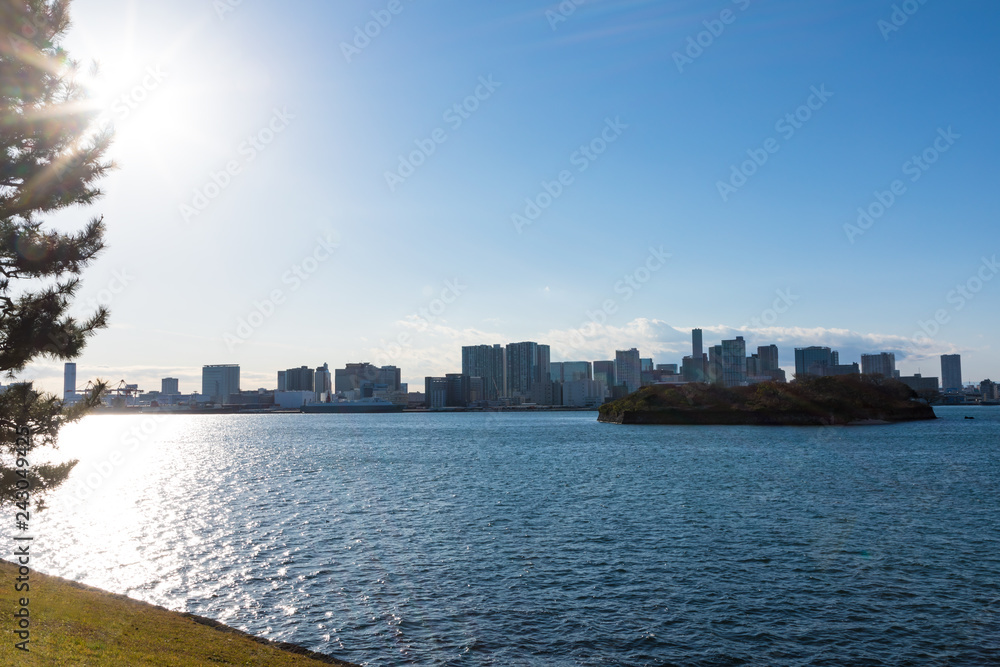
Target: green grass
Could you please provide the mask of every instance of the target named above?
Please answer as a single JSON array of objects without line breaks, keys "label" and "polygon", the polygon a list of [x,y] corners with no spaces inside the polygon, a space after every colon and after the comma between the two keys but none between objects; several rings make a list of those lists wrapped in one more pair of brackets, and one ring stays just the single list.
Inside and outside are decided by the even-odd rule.
[{"label": "green grass", "polygon": [[[317,654],[307,655],[293,653],[298,647],[268,643],[207,620],[175,612],[58,578],[30,572],[30,592],[15,592],[14,586],[18,568],[9,562],[0,562],[0,665],[89,665],[113,667],[147,665],[180,666],[213,666],[226,665],[284,667],[311,667],[325,664],[350,665]],[[30,621],[30,653],[15,649],[14,617],[21,596],[29,599]]]}]

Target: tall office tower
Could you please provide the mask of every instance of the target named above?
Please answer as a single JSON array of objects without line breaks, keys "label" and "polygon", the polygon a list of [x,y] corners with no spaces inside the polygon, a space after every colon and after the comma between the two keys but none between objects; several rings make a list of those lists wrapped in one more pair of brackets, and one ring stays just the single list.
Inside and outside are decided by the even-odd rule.
[{"label": "tall office tower", "polygon": [[654,362],[652,358],[640,358],[640,372],[651,372],[655,370]]},{"label": "tall office tower", "polygon": [[163,378],[161,381],[161,394],[166,395],[179,395],[179,380],[176,378]]},{"label": "tall office tower", "polygon": [[537,369],[533,381],[542,382],[550,382],[550,363],[551,351],[549,345],[538,344],[537,349]]},{"label": "tall office tower", "polygon": [[702,355],[704,354],[703,345],[703,329],[692,329],[692,359],[697,360],[702,359]]},{"label": "tall office tower", "polygon": [[325,364],[315,370],[315,391],[317,394],[332,393],[332,375],[329,369],[328,363],[324,363]]},{"label": "tall office tower", "polygon": [[202,395],[206,397],[211,401],[217,403],[226,403],[231,395],[240,393],[240,365],[209,365],[203,366],[202,381]]},{"label": "tall office tower", "polygon": [[706,381],[714,384],[723,382],[722,352],[722,345],[715,345],[709,348],[708,359],[706,370]]},{"label": "tall office tower", "polygon": [[303,366],[299,368],[286,370],[286,391],[293,392],[315,392],[315,371],[309,367]]},{"label": "tall office tower", "polygon": [[861,372],[865,375],[880,375],[890,379],[896,377],[895,358],[894,353],[883,353],[873,354],[863,354],[861,357]]},{"label": "tall office tower", "polygon": [[448,374],[445,376],[446,382],[446,407],[467,407],[471,399],[471,378],[463,374]]},{"label": "tall office tower", "polygon": [[562,371],[560,381],[567,382],[573,382],[583,380],[589,380],[593,379],[592,368],[591,362],[581,361],[573,361],[571,362],[563,362],[562,367]]},{"label": "tall office tower", "polygon": [[287,382],[286,371],[277,371],[277,392],[283,392],[287,390]]},{"label": "tall office tower", "polygon": [[616,385],[625,385],[629,393],[637,391],[641,386],[641,369],[639,351],[635,348],[624,351],[616,351],[615,369]]},{"label": "tall office tower", "polygon": [[540,345],[534,342],[509,343],[506,347],[506,367],[507,397],[516,397],[526,398],[530,397],[533,383],[543,381],[550,381],[550,349],[548,345]]},{"label": "tall office tower", "polygon": [[776,345],[759,346],[757,351],[760,362],[761,371],[766,374],[769,371],[774,371],[779,370],[779,351]]},{"label": "tall office tower", "polygon": [[602,384],[607,393],[616,385],[615,376],[615,361],[593,361],[593,376],[594,380]]},{"label": "tall office tower", "polygon": [[745,340],[740,336],[733,340],[722,340],[722,381],[724,386],[731,387],[744,386],[747,382],[747,361]]},{"label": "tall office tower", "polygon": [[836,366],[840,365],[839,351],[831,351],[831,365]]},{"label": "tall office tower", "polygon": [[685,382],[706,382],[707,378],[707,367],[708,361],[704,353],[699,357],[685,357],[682,359],[681,372],[682,377]]},{"label": "tall office tower", "polygon": [[497,344],[489,345],[466,346],[462,348],[462,374],[471,377],[480,377],[483,381],[483,389],[485,400],[492,401],[498,400],[505,395],[505,352],[503,346]]},{"label": "tall office tower", "polygon": [[961,356],[958,354],[941,355],[941,371],[942,389],[946,391],[951,390],[961,390],[963,386],[962,381]]},{"label": "tall office tower", "polygon": [[550,365],[550,380],[556,382],[569,382],[592,379],[592,366],[590,362],[552,362]]},{"label": "tall office tower", "polygon": [[813,366],[824,367],[834,366],[833,353],[829,347],[817,347],[815,346],[806,348],[796,348],[795,351],[796,376],[803,377],[809,374],[824,375],[826,371],[815,372],[817,369]]},{"label": "tall office tower", "polygon": [[375,384],[379,390],[383,388],[388,391],[399,391],[401,387],[401,369],[395,366],[383,366],[375,371]]},{"label": "tall office tower", "polygon": [[76,363],[69,362],[64,364],[64,398],[75,396],[76,392],[76,383],[77,367]]}]

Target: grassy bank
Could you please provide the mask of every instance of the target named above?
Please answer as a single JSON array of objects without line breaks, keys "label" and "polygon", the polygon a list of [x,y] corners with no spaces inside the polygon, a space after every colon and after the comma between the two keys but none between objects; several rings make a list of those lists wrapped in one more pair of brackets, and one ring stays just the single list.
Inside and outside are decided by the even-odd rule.
[{"label": "grassy bank", "polygon": [[[354,666],[292,645],[268,642],[199,617],[175,612],[62,579],[30,572],[30,592],[15,592],[17,566],[5,561],[0,561],[0,665],[90,665],[116,667],[125,665],[208,666],[230,665],[280,667],[308,667],[326,664]],[[30,654],[15,648],[15,614],[21,597],[28,597],[30,618]]]}]

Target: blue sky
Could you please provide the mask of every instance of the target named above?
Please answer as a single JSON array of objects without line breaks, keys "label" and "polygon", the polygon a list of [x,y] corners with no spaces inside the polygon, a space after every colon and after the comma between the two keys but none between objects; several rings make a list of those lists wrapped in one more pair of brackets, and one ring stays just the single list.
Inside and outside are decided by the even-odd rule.
[{"label": "blue sky", "polygon": [[[895,351],[903,373],[939,374],[938,354],[960,352],[967,381],[1000,376],[996,218],[1000,204],[997,119],[1000,9],[987,1],[814,3],[750,0],[706,2],[482,2],[386,0],[344,3],[183,0],[155,5],[121,0],[77,0],[67,46],[75,57],[105,65],[95,93],[116,124],[118,171],[105,182],[106,197],[97,205],[52,220],[72,229],[97,212],[107,220],[109,249],[86,274],[79,312],[95,301],[110,302],[113,326],[97,335],[79,360],[79,378],[125,379],[155,390],[162,376],[180,377],[183,392],[198,389],[202,364],[241,363],[245,388],[273,386],[276,369],[366,360],[399,365],[408,381],[459,370],[461,345],[532,340],[552,345],[553,360],[612,359],[616,348],[636,347],[659,363],[680,362],[692,327],[706,328],[706,343],[744,334],[750,346],[777,343],[788,368],[796,346],[827,343],[855,362],[862,352]],[[55,390],[62,365],[40,362],[30,373]],[[860,228],[859,208],[877,213]],[[399,172],[401,157],[419,166]]]}]

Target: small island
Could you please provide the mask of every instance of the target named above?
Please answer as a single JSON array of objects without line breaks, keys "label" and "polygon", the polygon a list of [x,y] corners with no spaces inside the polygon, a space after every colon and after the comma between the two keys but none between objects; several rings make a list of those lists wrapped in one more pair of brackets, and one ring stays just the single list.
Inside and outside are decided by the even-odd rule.
[{"label": "small island", "polygon": [[787,384],[770,382],[743,387],[727,387],[698,383],[675,386],[659,385],[645,387],[628,396],[603,405],[597,420],[608,423],[638,425],[750,425],[773,426],[819,426],[881,424],[937,419],[933,409],[907,386],[897,380],[855,374],[835,377],[804,377]]}]

